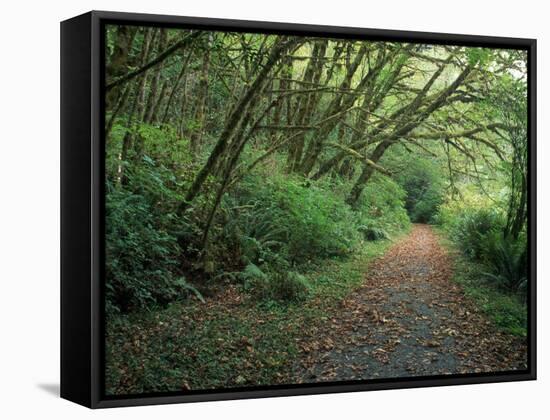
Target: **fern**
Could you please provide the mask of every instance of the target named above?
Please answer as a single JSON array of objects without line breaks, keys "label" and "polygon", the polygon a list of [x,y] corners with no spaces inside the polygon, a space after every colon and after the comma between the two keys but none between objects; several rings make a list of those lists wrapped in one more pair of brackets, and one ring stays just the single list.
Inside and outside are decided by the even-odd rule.
[{"label": "fern", "polygon": [[525,291],[527,284],[527,267],[526,248],[522,240],[515,242],[510,238],[506,238],[499,232],[493,232],[486,237],[483,246],[486,262],[491,269],[491,272],[484,273],[485,277],[494,281],[497,286],[512,292]]},{"label": "fern", "polygon": [[256,265],[252,263],[249,263],[245,268],[241,274],[241,276],[244,280],[255,279],[267,279],[267,275]]},{"label": "fern", "polygon": [[192,292],[202,303],[206,303],[203,296],[195,287],[188,283],[184,277],[181,277],[175,281],[175,284],[182,289]]},{"label": "fern", "polygon": [[389,235],[386,230],[383,229],[378,227],[360,226],[359,225],[358,231],[362,233],[366,241],[375,241],[385,239],[389,239]]}]

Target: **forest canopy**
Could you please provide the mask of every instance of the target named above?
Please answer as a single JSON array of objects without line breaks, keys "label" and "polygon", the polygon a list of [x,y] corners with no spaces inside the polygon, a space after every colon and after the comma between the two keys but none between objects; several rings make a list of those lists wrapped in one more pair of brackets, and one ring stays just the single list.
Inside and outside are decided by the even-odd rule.
[{"label": "forest canopy", "polygon": [[258,301],[302,303],[315,294],[316,282],[307,274],[313,265],[334,259],[348,258],[407,231],[413,223],[432,224],[452,240],[466,258],[482,266],[483,281],[501,293],[522,301],[527,285],[526,257],[527,191],[527,51],[428,44],[108,25],[106,35],[105,132],[106,146],[106,307],[110,316],[161,308],[174,301],[204,301],[233,283]]}]

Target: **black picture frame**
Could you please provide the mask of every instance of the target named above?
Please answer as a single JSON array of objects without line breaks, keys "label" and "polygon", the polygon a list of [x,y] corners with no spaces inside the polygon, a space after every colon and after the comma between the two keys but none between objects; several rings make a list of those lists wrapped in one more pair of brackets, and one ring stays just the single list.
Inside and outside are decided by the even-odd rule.
[{"label": "black picture frame", "polygon": [[[313,394],[515,381],[536,380],[536,40],[511,38],[295,24],[93,11],[61,22],[61,397],[91,408],[96,408]],[[528,54],[528,83],[529,193],[528,248],[530,271],[528,298],[528,369],[524,371],[390,379],[230,389],[224,390],[176,392],[133,396],[104,396],[104,327],[102,282],[104,261],[104,94],[104,27],[106,23],[281,34],[458,45],[518,49],[525,49]]]}]

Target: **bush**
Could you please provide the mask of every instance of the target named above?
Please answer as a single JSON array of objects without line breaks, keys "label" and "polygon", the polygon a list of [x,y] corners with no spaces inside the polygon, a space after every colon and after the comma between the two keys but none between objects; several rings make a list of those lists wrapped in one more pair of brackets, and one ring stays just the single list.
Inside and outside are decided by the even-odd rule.
[{"label": "bush", "polygon": [[107,310],[112,311],[135,309],[156,303],[167,302],[175,298],[182,289],[173,273],[176,267],[176,260],[179,250],[175,237],[155,226],[155,216],[144,197],[122,189],[113,189],[106,197],[106,294]]},{"label": "bush", "polygon": [[437,214],[438,208],[442,203],[444,199],[441,171],[435,161],[421,158],[410,161],[404,169],[399,174],[397,178],[398,182],[406,192],[405,206],[410,218],[413,222],[426,223],[432,222],[433,217]]},{"label": "bush", "polygon": [[389,177],[376,174],[366,186],[359,200],[355,214],[358,227],[366,240],[376,240],[388,238],[391,232],[395,232],[400,231],[410,226],[410,220],[404,207],[406,193],[400,185]]},{"label": "bush", "polygon": [[517,239],[504,235],[505,218],[502,214],[492,209],[481,209],[463,208],[455,214],[447,211],[444,216],[445,223],[451,234],[451,238],[456,242],[467,257],[484,265],[486,269],[483,275],[492,285],[508,292],[525,295],[527,283],[527,248],[524,234]]},{"label": "bush", "polygon": [[494,279],[484,273],[488,268],[480,263],[474,263],[469,259],[459,257],[455,260],[454,275],[454,279],[463,286],[467,296],[473,299],[488,316],[499,328],[508,333],[521,336],[526,336],[527,332],[527,311],[525,306],[525,302],[518,299],[516,294],[504,293],[502,289],[495,287]]},{"label": "bush", "polygon": [[242,252],[244,263],[257,263],[268,262],[285,266],[304,263],[309,260],[347,254],[353,250],[359,238],[354,215],[350,208],[330,191],[316,185],[305,185],[303,180],[276,176],[258,183],[256,178],[251,175],[224,203],[224,207],[231,215],[225,229],[225,238],[232,237],[238,240]]},{"label": "bush", "polygon": [[465,214],[495,208],[495,203],[487,195],[480,193],[477,187],[470,185],[461,186],[459,195],[451,196],[446,197],[443,203],[438,206],[437,214],[432,217],[433,222],[441,226],[450,233]]},{"label": "bush", "polygon": [[[168,303],[191,293],[201,299],[200,293],[186,281],[179,267],[179,259],[182,252],[176,236],[181,232],[196,231],[196,226],[189,224],[187,220],[176,216],[176,209],[182,198],[180,187],[172,170],[162,163],[161,156],[157,153],[156,159],[145,153],[139,161],[122,162],[125,178],[123,183],[112,175],[106,186],[106,303],[108,311],[129,311]],[[147,136],[143,133],[146,148],[153,153],[152,133]],[[116,168],[116,160],[108,165]]]},{"label": "bush", "polygon": [[478,210],[466,210],[461,213],[453,224],[451,234],[452,238],[459,244],[462,250],[467,256],[476,260],[482,260],[484,255],[485,247],[485,242],[488,236],[503,230],[504,221],[501,215],[495,211],[490,209],[482,209]]},{"label": "bush", "polygon": [[388,239],[389,237],[388,233],[383,229],[382,228],[365,226],[359,226],[358,230],[363,234],[365,240],[370,241],[374,241],[384,239]]},{"label": "bush", "polygon": [[244,281],[244,288],[259,300],[271,300],[285,302],[301,302],[306,300],[309,295],[311,287],[306,278],[302,275],[291,271],[287,272],[280,272],[274,271],[267,273],[254,264],[248,264],[241,274]]},{"label": "bush", "polygon": [[303,302],[308,298],[311,288],[310,284],[304,276],[294,272],[290,272],[286,273],[278,273],[273,276],[270,281],[271,289],[271,295],[274,300],[289,302]]},{"label": "bush", "polygon": [[505,238],[501,232],[492,231],[485,237],[482,245],[485,262],[491,270],[484,275],[491,280],[499,287],[511,292],[525,294],[527,283],[527,250],[525,241],[521,238],[515,241],[511,238]]}]

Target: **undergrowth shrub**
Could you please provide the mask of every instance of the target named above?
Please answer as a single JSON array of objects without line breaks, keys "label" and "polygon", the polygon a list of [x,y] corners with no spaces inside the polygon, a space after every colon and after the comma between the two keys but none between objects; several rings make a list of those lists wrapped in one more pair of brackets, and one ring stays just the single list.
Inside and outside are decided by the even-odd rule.
[{"label": "undergrowth shrub", "polygon": [[361,225],[358,229],[363,235],[365,240],[370,241],[374,241],[384,239],[388,239],[389,235],[387,231],[381,228],[373,226],[371,227]]},{"label": "undergrowth shrub", "polygon": [[366,186],[359,200],[355,215],[358,228],[363,235],[365,239],[370,241],[389,238],[393,232],[397,232],[410,227],[410,220],[405,209],[404,204],[406,193],[400,185],[392,179],[386,176],[374,175]]},{"label": "undergrowth shrub", "polygon": [[275,273],[273,277],[270,279],[272,299],[276,300],[296,302],[301,302],[306,300],[310,294],[311,286],[305,276],[295,272],[288,272],[286,273]]},{"label": "undergrowth shrub", "polygon": [[482,274],[485,281],[504,291],[525,297],[527,288],[527,255],[526,236],[523,232],[517,239],[504,235],[505,219],[503,214],[491,208],[469,208],[462,205],[449,205],[440,207],[439,221],[446,228],[454,242],[458,244],[462,252],[472,260],[480,263],[487,268]]},{"label": "undergrowth shrub", "polygon": [[355,221],[355,216],[350,208],[330,191],[314,184],[305,186],[304,180],[296,178],[285,178],[277,174],[269,179],[264,179],[258,183],[256,177],[250,176],[224,203],[226,210],[232,213],[224,232],[226,236],[240,237],[239,241],[245,263],[252,262],[257,263],[268,262],[285,266],[300,264],[313,259],[344,255],[352,252],[359,239]]},{"label": "undergrowth shrub", "polygon": [[176,260],[179,250],[175,237],[156,226],[156,219],[150,205],[143,196],[121,189],[115,189],[106,195],[106,294],[107,310],[115,311],[141,308],[152,304],[170,301],[176,297],[181,288],[173,274],[176,267]]},{"label": "undergrowth shrub", "polygon": [[501,231],[492,231],[485,237],[482,245],[485,262],[491,270],[483,274],[492,281],[499,287],[508,291],[518,293],[525,295],[527,284],[527,250],[525,241],[522,236],[515,241],[510,238],[505,238]]},{"label": "undergrowth shrub", "polygon": [[[115,172],[109,176],[106,186],[105,220],[106,250],[106,308],[109,313],[131,311],[164,304],[192,294],[202,299],[200,293],[185,278],[178,266],[182,251],[177,239],[179,232],[191,231],[196,233],[196,228],[187,219],[176,216],[176,210],[183,197],[184,187],[174,174],[173,168],[169,167],[168,157],[163,155],[162,148],[157,143],[163,141],[165,130],[141,127],[141,131],[136,132],[143,144],[141,156],[131,156],[128,161],[121,162],[115,154],[107,157],[107,169]],[[179,148],[169,153],[180,153]],[[115,139],[121,135],[115,133]]]},{"label": "undergrowth shrub", "polygon": [[482,260],[485,255],[485,243],[488,237],[495,232],[502,230],[504,221],[501,215],[492,209],[482,209],[478,210],[467,210],[458,215],[456,220],[453,224],[451,233],[452,237],[460,246],[463,252],[469,257],[478,260]]},{"label": "undergrowth shrub", "polygon": [[270,300],[284,302],[293,302],[297,303],[305,301],[310,294],[311,286],[307,280],[303,275],[292,271],[284,272],[273,271],[269,272],[264,272],[257,266],[253,264],[248,264],[241,274],[244,281],[244,288],[259,300]]},{"label": "undergrowth shrub", "polygon": [[405,201],[405,207],[410,218],[413,222],[426,223],[432,222],[433,217],[437,214],[438,208],[444,199],[444,186],[441,175],[441,171],[434,160],[418,158],[408,162],[406,166],[400,171],[397,177],[397,181],[406,192]]}]

